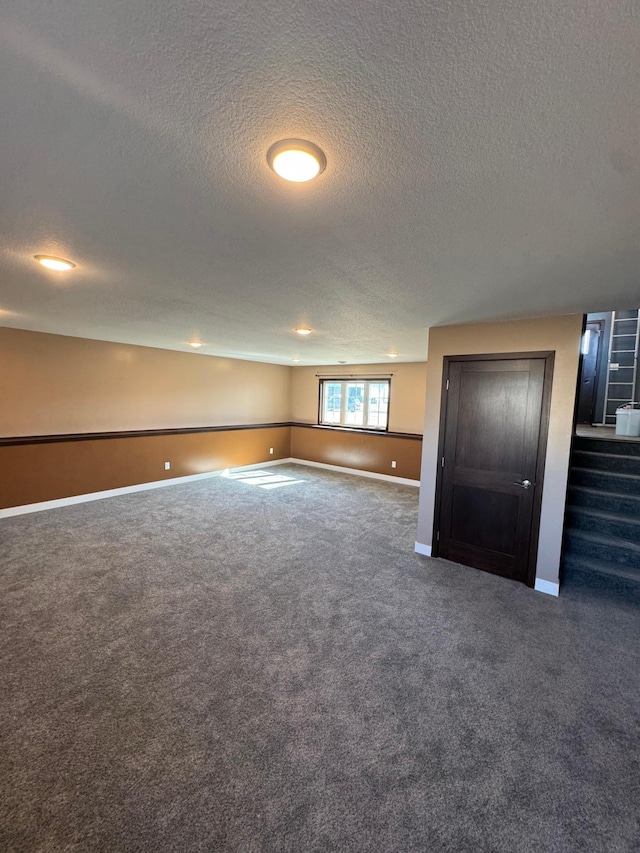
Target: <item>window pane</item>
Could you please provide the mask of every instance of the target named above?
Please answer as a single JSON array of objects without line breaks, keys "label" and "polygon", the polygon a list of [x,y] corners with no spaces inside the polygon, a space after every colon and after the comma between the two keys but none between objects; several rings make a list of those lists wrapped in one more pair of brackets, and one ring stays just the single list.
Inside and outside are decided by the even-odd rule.
[{"label": "window pane", "polygon": [[369,385],[369,401],[367,417],[367,426],[375,428],[386,428],[387,423],[389,382],[371,382]]},{"label": "window pane", "polygon": [[341,416],[342,383],[336,382],[324,382],[324,389],[323,414],[323,422],[328,423],[339,424]]},{"label": "window pane", "polygon": [[345,424],[349,426],[363,426],[364,422],[364,414],[365,382],[346,382],[346,389]]}]

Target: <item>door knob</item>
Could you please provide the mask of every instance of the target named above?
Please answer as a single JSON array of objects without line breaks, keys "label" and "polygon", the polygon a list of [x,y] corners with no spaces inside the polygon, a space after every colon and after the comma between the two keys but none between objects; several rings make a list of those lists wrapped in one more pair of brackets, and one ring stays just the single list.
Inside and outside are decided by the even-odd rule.
[{"label": "door knob", "polygon": [[514,485],[517,485],[525,489],[529,489],[532,485],[531,481],[527,479],[522,480],[524,481],[519,481],[514,483]]}]

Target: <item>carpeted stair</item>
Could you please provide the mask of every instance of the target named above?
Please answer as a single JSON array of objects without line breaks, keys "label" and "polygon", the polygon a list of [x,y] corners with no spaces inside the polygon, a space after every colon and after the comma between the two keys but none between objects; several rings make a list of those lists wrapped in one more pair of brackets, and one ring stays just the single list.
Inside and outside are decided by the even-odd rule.
[{"label": "carpeted stair", "polygon": [[640,595],[640,441],[579,437],[574,438],[565,523],[562,575],[563,585],[586,585]]}]

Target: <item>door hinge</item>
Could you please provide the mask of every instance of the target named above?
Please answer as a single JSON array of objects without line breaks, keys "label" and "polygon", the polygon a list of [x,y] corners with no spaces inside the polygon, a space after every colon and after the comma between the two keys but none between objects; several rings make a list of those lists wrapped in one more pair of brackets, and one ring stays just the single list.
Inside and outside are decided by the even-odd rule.
[{"label": "door hinge", "polygon": [[448,378],[446,381],[446,391],[450,390],[449,389],[450,381]]},{"label": "door hinge", "polygon": [[444,468],[445,466],[445,459],[444,455],[441,459],[441,467]]}]

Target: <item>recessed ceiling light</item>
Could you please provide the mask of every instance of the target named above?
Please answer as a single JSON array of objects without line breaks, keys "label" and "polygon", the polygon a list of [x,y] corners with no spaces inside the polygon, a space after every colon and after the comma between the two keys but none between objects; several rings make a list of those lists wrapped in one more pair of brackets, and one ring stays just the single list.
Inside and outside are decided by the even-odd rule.
[{"label": "recessed ceiling light", "polygon": [[196,349],[202,347],[202,343],[200,341],[196,340],[192,340],[188,342],[190,346]]},{"label": "recessed ceiling light", "polygon": [[296,363],[300,363],[301,359],[299,358],[294,358],[293,357],[292,362]]},{"label": "recessed ceiling light", "polygon": [[326,157],[318,146],[308,141],[299,139],[287,139],[277,142],[268,149],[267,156],[268,164],[278,175],[286,180],[294,182],[305,182],[314,178],[326,168]]},{"label": "recessed ceiling light", "polygon": [[58,257],[43,255],[35,255],[34,258],[37,261],[43,266],[49,269],[57,271],[68,271],[75,268],[76,264],[68,260]]},{"label": "recessed ceiling light", "polygon": [[394,358],[398,357],[398,353],[392,352],[390,352],[385,355],[390,358]]},{"label": "recessed ceiling light", "polygon": [[310,328],[306,327],[299,327],[293,330],[298,334],[302,336],[305,336],[311,334],[312,330]]}]

